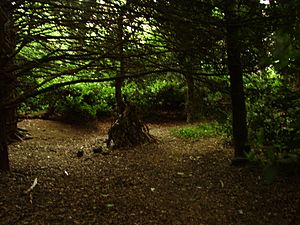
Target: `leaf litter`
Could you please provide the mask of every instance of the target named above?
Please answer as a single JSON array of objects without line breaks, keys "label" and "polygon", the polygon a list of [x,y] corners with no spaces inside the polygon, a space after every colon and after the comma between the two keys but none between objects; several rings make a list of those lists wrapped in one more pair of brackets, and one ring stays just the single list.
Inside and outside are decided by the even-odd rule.
[{"label": "leaf litter", "polygon": [[[170,135],[169,128],[185,125],[178,123],[149,124],[150,132],[157,138],[159,142],[126,149],[115,149],[106,154],[94,151],[105,138],[110,125],[109,121],[99,122],[95,128],[78,127],[54,121],[38,120],[24,120],[18,125],[28,130],[34,138],[10,145],[11,173],[0,173],[0,224],[160,224],[247,225],[260,224],[285,225],[300,224],[299,211],[300,199],[299,176],[279,177],[269,186],[263,180],[261,170],[252,166],[234,167],[229,164],[233,151],[230,147],[223,145],[223,141],[217,137],[204,138],[197,141],[179,139]],[[76,153],[82,150],[84,154],[79,158]]]}]

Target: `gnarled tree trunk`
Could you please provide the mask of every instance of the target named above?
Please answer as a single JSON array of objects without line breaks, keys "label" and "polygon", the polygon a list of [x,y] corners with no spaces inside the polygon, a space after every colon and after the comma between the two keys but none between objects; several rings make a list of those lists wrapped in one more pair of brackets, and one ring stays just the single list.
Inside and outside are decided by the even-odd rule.
[{"label": "gnarled tree trunk", "polygon": [[136,106],[131,104],[127,103],[125,109],[114,122],[108,133],[107,147],[121,148],[134,146],[155,141],[155,138],[151,135],[150,135],[148,127],[144,124],[140,118],[140,113]]}]

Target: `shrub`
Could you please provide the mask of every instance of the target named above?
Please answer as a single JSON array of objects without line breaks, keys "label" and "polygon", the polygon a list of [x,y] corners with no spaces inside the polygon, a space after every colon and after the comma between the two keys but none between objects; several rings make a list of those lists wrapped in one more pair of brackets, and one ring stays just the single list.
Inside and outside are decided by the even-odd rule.
[{"label": "shrub", "polygon": [[146,110],[153,111],[180,111],[184,110],[185,98],[185,94],[184,89],[182,85],[177,83],[178,82],[163,80],[156,80],[151,82],[145,87],[140,87],[136,86],[136,91],[135,92],[135,96],[132,96],[135,101],[142,107]]},{"label": "shrub", "polygon": [[272,71],[270,71],[264,76],[254,77],[250,78],[252,82],[247,82],[247,102],[248,114],[249,140],[253,150],[249,155],[250,159],[258,161],[265,165],[275,165],[280,164],[282,160],[288,162],[287,158],[294,160],[296,155],[299,161],[300,137],[300,120],[299,116],[300,110],[300,98],[299,93],[293,91],[288,83],[281,77]]},{"label": "shrub", "polygon": [[55,111],[62,116],[63,119],[69,122],[86,122],[96,120],[98,116],[106,113],[110,111],[113,106],[112,100],[113,98],[113,94],[112,89],[108,88],[102,89],[100,85],[88,85],[76,85],[69,89],[68,94],[63,96],[56,102]]}]

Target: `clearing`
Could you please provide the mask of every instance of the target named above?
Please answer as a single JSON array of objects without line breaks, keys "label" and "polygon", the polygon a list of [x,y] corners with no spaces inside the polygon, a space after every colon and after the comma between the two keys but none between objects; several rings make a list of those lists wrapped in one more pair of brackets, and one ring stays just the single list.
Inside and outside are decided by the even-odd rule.
[{"label": "clearing", "polygon": [[[279,177],[270,185],[265,183],[260,170],[251,166],[239,168],[230,165],[233,151],[230,147],[224,146],[222,141],[219,137],[201,139],[197,141],[180,139],[171,136],[169,132],[171,127],[186,126],[182,123],[171,123],[149,124],[150,131],[158,140],[158,142],[129,149],[112,150],[109,154],[94,153],[91,149],[105,139],[110,125],[110,121],[102,121],[94,128],[85,128],[52,121],[34,119],[22,121],[18,126],[26,129],[32,134],[33,138],[10,146],[10,155],[12,172],[8,174],[0,173],[0,224],[52,224],[144,224],[227,225],[293,225],[300,224],[299,208],[300,204],[300,176]],[[29,193],[25,193],[33,183],[36,177],[38,183]],[[81,149],[85,151],[83,157],[77,157],[77,152]]]}]

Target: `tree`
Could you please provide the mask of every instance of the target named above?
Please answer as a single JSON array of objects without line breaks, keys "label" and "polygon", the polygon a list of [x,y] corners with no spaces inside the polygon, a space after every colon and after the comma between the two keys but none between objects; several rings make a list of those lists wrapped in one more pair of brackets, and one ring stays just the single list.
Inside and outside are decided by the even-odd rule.
[{"label": "tree", "polygon": [[[10,128],[16,129],[16,121],[14,116],[9,117],[19,103],[30,97],[68,85],[83,82],[115,81],[116,93],[116,101],[121,113],[123,101],[121,89],[125,78],[131,78],[148,74],[168,71],[174,74],[182,74],[186,80],[188,88],[187,112],[189,121],[193,111],[194,79],[200,76],[230,76],[232,104],[233,126],[233,133],[236,157],[243,157],[248,150],[245,98],[243,87],[243,74],[249,74],[259,67],[260,51],[258,46],[263,46],[265,30],[259,25],[263,14],[258,2],[237,0],[231,1],[226,0],[212,1],[181,1],[177,0],[161,1],[140,1],[130,0],[122,2],[109,0],[105,1],[86,0],[82,1],[53,0],[49,1],[39,0],[22,0],[14,2],[6,1],[1,2],[1,52],[1,64],[4,68],[1,72],[1,102],[2,127],[0,136],[6,137]],[[7,161],[7,148],[3,138],[3,159],[0,163]]]},{"label": "tree", "polygon": [[[21,0],[16,2],[6,1],[1,2],[1,44],[1,64],[3,69],[0,75],[2,88],[1,89],[0,109],[1,113],[1,125],[0,130],[1,144],[0,169],[9,170],[8,150],[6,140],[9,128],[17,125],[16,117],[10,117],[20,103],[31,97],[68,85],[83,82],[97,82],[118,80],[115,71],[121,71],[124,77],[124,62],[121,66],[113,63],[115,60],[124,61],[123,51],[124,47],[123,33],[123,16],[118,11],[120,7],[115,1],[65,1]],[[121,18],[118,26],[119,33],[117,39],[111,39],[111,32],[116,24],[115,17]],[[142,76],[156,71],[139,70],[138,74],[133,70],[126,76]],[[140,27],[142,19],[130,25],[132,32],[141,31]],[[130,57],[136,59],[140,58],[139,53],[135,52],[131,55],[126,55],[126,59]],[[142,46],[136,40],[131,46]],[[125,18],[130,20],[133,14],[129,14],[130,18]]]},{"label": "tree", "polygon": [[157,15],[153,15],[157,22],[156,24],[163,39],[165,47],[170,53],[169,59],[177,63],[170,63],[170,67],[172,68],[184,77],[187,88],[186,95],[186,117],[188,123],[192,122],[194,117],[195,89],[195,84],[194,79],[197,74],[207,74],[205,67],[212,62],[209,62],[212,58],[210,54],[210,50],[212,47],[215,40],[212,34],[208,34],[205,30],[210,30],[210,24],[204,24],[197,22],[211,19],[211,5],[203,3],[202,1],[180,1],[174,0],[172,1],[159,1],[156,7],[157,11]]},{"label": "tree", "polygon": [[125,105],[122,94],[122,88],[123,78],[121,78],[125,76],[125,67],[124,48],[124,44],[125,39],[124,32],[124,16],[123,7],[121,7],[119,17],[118,15],[117,22],[117,41],[118,45],[119,45],[117,54],[119,59],[119,70],[117,73],[117,77],[118,77],[115,82],[115,90],[116,108],[117,113],[122,114],[125,109]]},{"label": "tree", "polygon": [[116,109],[117,116],[113,124],[108,133],[108,138],[107,143],[108,147],[127,147],[145,143],[146,142],[150,142],[154,140],[146,126],[143,123],[139,115],[139,112],[136,106],[131,103],[124,97],[123,98],[122,88],[125,76],[131,72],[136,73],[135,68],[130,68],[130,66],[134,64],[130,61],[135,61],[135,58],[139,58],[138,55],[142,55],[146,53],[140,53],[141,47],[139,40],[140,36],[136,35],[136,25],[142,26],[141,19],[136,16],[131,7],[130,2],[125,1],[125,2],[112,1],[115,11],[114,17],[116,22],[112,22],[113,26],[108,31],[109,35],[107,40],[111,43],[115,43],[116,47],[113,52],[114,58],[110,59],[112,65],[115,65],[116,78],[114,82],[115,91]]},{"label": "tree", "polygon": [[[17,123],[15,111],[18,104],[30,97],[66,84],[71,83],[68,81],[62,84],[61,79],[65,76],[72,76],[92,65],[92,56],[88,61],[87,56],[91,54],[84,49],[76,49],[75,41],[79,39],[87,39],[87,37],[81,35],[73,36],[68,34],[68,32],[77,28],[73,23],[74,22],[70,16],[72,10],[84,11],[76,4],[63,6],[55,1],[51,1],[46,3],[42,1],[20,1],[14,2],[6,1],[1,1],[0,14],[1,55],[0,62],[1,66],[0,77],[1,85],[0,94],[0,137],[1,141],[0,162],[0,170],[9,171],[9,165],[7,139],[8,135],[16,131]],[[33,87],[31,82],[29,87],[26,84],[28,80],[39,80]],[[77,18],[85,21],[86,14],[80,13],[81,17]],[[49,70],[54,65],[56,66],[55,70]],[[61,66],[63,61],[67,67]],[[82,24],[76,23],[79,27]],[[16,91],[18,87],[18,94]]]},{"label": "tree", "polygon": [[245,152],[249,152],[248,142],[247,117],[243,80],[243,69],[241,63],[240,38],[239,34],[240,32],[238,23],[239,23],[237,15],[235,13],[236,1],[231,1],[226,4],[225,12],[226,32],[226,41],[225,39],[227,50],[227,62],[229,74],[230,75],[232,110],[232,124],[234,143],[235,153],[235,157],[245,157]]},{"label": "tree", "polygon": [[[243,79],[244,74],[250,74],[261,68],[261,56],[265,55],[263,42],[268,27],[264,29],[263,16],[263,8],[257,1],[251,1],[247,2],[238,0],[232,1],[223,0],[217,1],[193,1],[193,4],[174,0],[172,1],[159,1],[163,7],[158,4],[157,11],[163,15],[167,14],[161,22],[166,25],[167,17],[175,18],[173,24],[174,29],[168,28],[173,38],[180,43],[187,42],[183,39],[181,40],[176,35],[176,31],[180,30],[180,26],[176,27],[176,23],[180,25],[186,23],[190,25],[193,29],[187,32],[184,37],[190,35],[194,36],[196,41],[192,44],[199,57],[198,58],[197,72],[194,72],[195,75],[216,75],[223,76],[228,74],[230,78],[230,89],[232,104],[232,126],[233,130],[234,152],[235,157],[240,158],[244,158],[246,153],[250,150],[248,142],[247,117]],[[182,6],[186,4],[192,4],[187,9]],[[204,68],[200,67],[202,62],[205,66]],[[191,14],[196,16],[190,16]]]},{"label": "tree", "polygon": [[250,146],[248,141],[247,114],[243,78],[244,74],[249,74],[263,68],[261,63],[264,59],[261,57],[265,55],[263,41],[266,37],[268,27],[264,27],[263,14],[262,6],[257,2],[245,2],[237,0],[235,1],[224,1],[220,6],[224,13],[225,39],[227,58],[227,65],[230,78],[230,87],[232,106],[232,125],[234,145],[235,152],[234,154],[236,159],[232,163],[243,163],[247,153],[250,151]]},{"label": "tree", "polygon": [[13,105],[7,105],[6,103],[10,101],[14,96],[15,87],[16,83],[16,77],[12,69],[14,65],[14,56],[16,44],[15,41],[15,35],[12,16],[12,6],[10,0],[5,0],[0,2],[0,69],[1,67],[0,74],[0,170],[8,171],[10,168],[8,156],[8,152],[7,137],[9,132],[13,132],[12,128],[16,123],[15,111],[16,107]]}]

